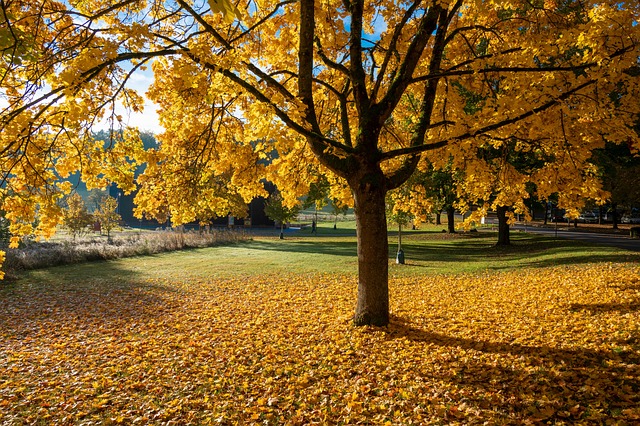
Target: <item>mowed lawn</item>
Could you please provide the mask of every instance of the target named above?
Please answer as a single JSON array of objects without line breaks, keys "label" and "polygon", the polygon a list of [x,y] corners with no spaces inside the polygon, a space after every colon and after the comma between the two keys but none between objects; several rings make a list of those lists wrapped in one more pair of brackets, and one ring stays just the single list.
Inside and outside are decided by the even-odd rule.
[{"label": "mowed lawn", "polygon": [[492,247],[496,235],[474,234],[447,236],[429,228],[407,233],[403,239],[408,265],[396,265],[390,257],[392,323],[387,327],[354,328],[351,324],[357,286],[355,238],[351,229],[321,228],[315,237],[308,231],[289,233],[284,241],[266,235],[237,245],[31,271],[17,282],[0,284],[0,425],[35,424],[337,424],[638,424],[640,418],[640,254],[514,233],[515,247],[506,250]]}]

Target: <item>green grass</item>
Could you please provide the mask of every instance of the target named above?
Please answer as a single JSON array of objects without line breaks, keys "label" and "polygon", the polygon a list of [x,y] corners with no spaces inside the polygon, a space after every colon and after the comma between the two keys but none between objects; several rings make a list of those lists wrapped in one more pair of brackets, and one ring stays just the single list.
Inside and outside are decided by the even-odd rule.
[{"label": "green grass", "polygon": [[[275,231],[270,235],[256,236],[250,241],[228,246],[188,250],[103,262],[95,262],[34,271],[25,274],[24,280],[54,279],[58,276],[80,281],[86,277],[112,279],[119,274],[144,278],[162,278],[173,275],[178,271],[186,278],[220,278],[269,274],[297,273],[302,274],[321,272],[345,275],[357,275],[357,256],[355,223],[343,221],[335,231],[332,224],[320,224],[317,235],[312,235],[309,229],[289,230],[284,240],[279,240]],[[424,226],[419,230],[403,232],[403,244],[406,265],[396,265],[394,261],[397,248],[397,235],[391,231],[389,239],[390,276],[395,277],[442,274],[470,273],[495,270],[511,270],[529,267],[543,267],[573,264],[611,262],[640,262],[640,254],[620,249],[517,232],[512,232],[512,247],[495,247],[496,234],[491,232],[447,234],[441,232],[442,226]]]}]

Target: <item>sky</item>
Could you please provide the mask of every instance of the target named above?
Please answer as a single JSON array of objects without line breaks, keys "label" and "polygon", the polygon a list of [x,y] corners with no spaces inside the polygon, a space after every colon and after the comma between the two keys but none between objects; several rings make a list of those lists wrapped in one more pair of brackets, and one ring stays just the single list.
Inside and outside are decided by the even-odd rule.
[{"label": "sky", "polygon": [[[145,100],[144,109],[142,113],[137,113],[127,110],[122,107],[116,112],[123,117],[123,124],[128,126],[137,127],[141,131],[149,131],[155,134],[161,133],[164,129],[160,125],[158,121],[158,115],[156,111],[159,107],[146,97],[146,92],[153,81],[153,74],[151,70],[142,71],[138,70],[132,74],[128,82],[127,87],[136,90]],[[107,128],[108,124],[105,120],[96,127],[98,131],[101,127]]]}]

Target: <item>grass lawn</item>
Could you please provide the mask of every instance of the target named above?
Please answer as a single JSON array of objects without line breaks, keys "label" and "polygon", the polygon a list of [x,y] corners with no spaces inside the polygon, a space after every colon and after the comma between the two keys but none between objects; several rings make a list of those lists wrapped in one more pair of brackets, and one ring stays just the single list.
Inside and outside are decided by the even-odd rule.
[{"label": "grass lawn", "polygon": [[395,245],[390,247],[392,324],[383,328],[356,328],[351,325],[357,286],[354,227],[340,222],[338,230],[321,226],[313,237],[309,230],[289,231],[283,241],[269,234],[235,245],[31,271],[15,282],[0,284],[0,424],[465,424],[586,423],[634,424],[640,420],[640,253],[513,233],[514,248],[494,248],[495,235],[481,233],[450,236],[428,227],[402,236],[408,265],[393,264]]}]

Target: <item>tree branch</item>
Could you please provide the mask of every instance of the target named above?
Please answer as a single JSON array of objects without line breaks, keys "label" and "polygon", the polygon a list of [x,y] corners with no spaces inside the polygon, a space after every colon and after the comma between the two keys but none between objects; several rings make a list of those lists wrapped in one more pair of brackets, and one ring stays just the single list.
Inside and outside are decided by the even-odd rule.
[{"label": "tree branch", "polygon": [[388,151],[379,155],[383,161],[405,155],[412,155],[444,147],[454,140],[458,141],[472,138],[523,120],[557,105],[588,86],[595,84],[597,80],[589,80],[564,93],[555,99],[512,118],[503,120],[483,127],[472,132],[468,132],[448,139],[432,143],[415,146]]},{"label": "tree branch", "polygon": [[68,85],[60,86],[44,94],[38,98],[15,109],[6,115],[3,115],[0,124],[2,128],[12,121],[15,117],[27,110],[65,90],[78,86],[89,81],[109,66],[122,62],[129,61],[133,59],[149,59],[153,57],[167,56],[179,53],[179,50],[171,49],[166,49],[153,52],[129,52],[120,54],[113,58],[91,68],[81,73],[78,80]]},{"label": "tree branch", "polygon": [[319,56],[325,64],[329,68],[337,70],[347,76],[349,75],[349,70],[345,66],[334,61],[327,57],[322,47],[319,37],[315,34],[314,39],[317,48],[317,52]]},{"label": "tree branch", "polygon": [[312,126],[313,130],[319,132],[319,127],[315,116],[313,92],[313,44],[315,28],[315,0],[300,0],[300,12],[299,48],[298,59],[299,63],[298,70],[298,88],[299,96],[306,109],[305,114],[305,120]]},{"label": "tree branch", "polygon": [[[438,84],[440,79],[431,79],[426,82],[424,97],[420,109],[420,114],[418,122],[415,128],[411,143],[412,146],[423,145],[425,134],[430,125],[432,115],[436,97]],[[446,34],[448,27],[448,15],[446,10],[441,10],[438,20],[438,28],[435,37],[432,56],[429,65],[429,74],[436,74],[440,68],[446,44]]]},{"label": "tree branch", "polygon": [[415,0],[413,4],[409,7],[396,27],[395,27],[384,58],[379,70],[378,76],[373,89],[372,90],[371,98],[375,101],[378,92],[384,78],[385,73],[394,51],[396,50],[397,42],[402,33],[404,27],[414,12],[421,0]]},{"label": "tree branch", "polygon": [[366,80],[366,75],[362,60],[362,40],[364,0],[355,0],[350,3],[351,24],[349,41],[350,73],[356,106],[359,116],[366,116],[370,106],[370,100],[367,93]]},{"label": "tree branch", "polygon": [[198,57],[187,51],[183,53],[187,55],[195,62],[201,64],[206,68],[214,72],[220,73],[256,98],[256,100],[270,106],[274,111],[277,117],[281,119],[284,123],[299,134],[308,138],[315,138],[323,145],[323,149],[330,147],[334,148],[346,154],[352,154],[354,149],[344,145],[332,139],[326,138],[320,133],[307,129],[301,124],[296,122],[283,110],[276,104],[271,101],[268,97],[249,82],[234,73],[230,70],[221,68],[209,63],[202,62]]},{"label": "tree branch", "polygon": [[391,84],[386,94],[379,104],[376,104],[374,116],[378,116],[377,121],[380,125],[386,121],[400,100],[404,92],[411,82],[411,78],[424,50],[437,26],[439,16],[443,9],[438,6],[432,6],[422,18],[415,35],[407,50],[404,60],[399,69],[398,75]]},{"label": "tree branch", "polygon": [[[466,70],[450,71],[473,62],[475,60],[467,61],[463,64],[459,64],[440,74],[430,74],[413,78],[410,82],[415,83],[432,79],[437,78],[454,76],[471,75],[476,73],[481,74],[513,72],[521,73],[522,72],[573,72],[588,69],[600,65],[596,62],[591,62],[579,65],[571,66],[539,67],[494,67],[477,70]],[[633,50],[635,46],[630,46],[618,50],[611,55],[608,59],[613,59]],[[521,48],[514,48],[502,53],[513,53]],[[484,55],[476,59],[484,59],[496,56],[494,55]]]},{"label": "tree branch", "polygon": [[183,8],[189,12],[196,21],[202,25],[205,30],[211,34],[214,38],[228,50],[233,50],[233,46],[214,28],[197,12],[189,5],[183,0],[177,0],[177,3]]},{"label": "tree branch", "polygon": [[258,27],[262,25],[276,14],[281,7],[289,4],[293,4],[298,2],[298,0],[288,0],[277,3],[274,7],[272,11],[268,14],[262,18],[260,20],[237,36],[230,40],[231,45],[248,34],[249,34]]}]

